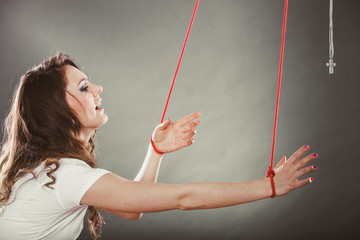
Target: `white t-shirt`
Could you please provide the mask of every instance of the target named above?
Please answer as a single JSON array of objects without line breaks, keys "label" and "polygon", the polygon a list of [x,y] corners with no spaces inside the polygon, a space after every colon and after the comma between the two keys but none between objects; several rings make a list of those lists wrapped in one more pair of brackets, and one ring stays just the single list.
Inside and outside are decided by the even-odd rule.
[{"label": "white t-shirt", "polygon": [[[53,190],[43,185],[52,181],[46,174],[46,170],[40,173],[38,179],[28,180],[32,178],[32,174],[27,174],[16,182],[13,187],[9,203],[5,208],[4,216],[0,216],[0,239],[76,239],[80,234],[83,228],[83,220],[88,206],[80,204],[81,199],[86,192],[98,179],[109,171],[97,168],[92,168],[80,159],[59,159],[60,167],[52,174],[56,179],[56,183],[51,186],[55,189]],[[34,170],[35,174],[39,173],[44,167],[43,163]],[[11,203],[15,195],[16,194],[15,200]]]}]

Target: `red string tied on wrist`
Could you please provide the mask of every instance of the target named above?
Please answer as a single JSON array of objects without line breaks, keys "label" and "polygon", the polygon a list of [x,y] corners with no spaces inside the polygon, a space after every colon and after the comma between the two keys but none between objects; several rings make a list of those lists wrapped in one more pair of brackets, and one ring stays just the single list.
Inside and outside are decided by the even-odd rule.
[{"label": "red string tied on wrist", "polygon": [[271,198],[274,198],[276,196],[275,187],[274,181],[273,178],[275,175],[275,171],[271,168],[273,167],[268,167],[268,169],[266,177],[267,179],[269,176],[270,180],[272,189],[272,193]]},{"label": "red string tied on wrist", "polygon": [[274,198],[276,195],[275,191],[275,187],[273,177],[275,176],[275,172],[272,168],[274,160],[274,155],[275,145],[276,135],[277,121],[279,104],[280,92],[281,84],[282,68],[283,60],[284,46],[285,38],[286,26],[287,12],[288,4],[288,0],[285,0],[284,9],[283,25],[282,30],[282,36],[281,49],[279,67],[278,81],[277,94],[276,104],[275,113],[274,126],[273,137],[271,154],[270,165],[268,169],[267,175],[266,178],[269,177],[271,182],[272,189],[272,193],[271,198]]},{"label": "red string tied on wrist", "polygon": [[157,150],[152,139],[152,135],[151,134],[150,141],[152,146],[155,152],[159,154],[163,154],[165,153],[158,151],[160,150]]}]

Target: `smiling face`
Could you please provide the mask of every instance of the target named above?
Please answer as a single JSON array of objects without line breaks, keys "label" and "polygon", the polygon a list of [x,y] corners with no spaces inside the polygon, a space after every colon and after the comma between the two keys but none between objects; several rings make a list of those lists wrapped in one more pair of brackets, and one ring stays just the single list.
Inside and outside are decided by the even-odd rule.
[{"label": "smiling face", "polygon": [[98,107],[101,103],[101,99],[99,95],[102,91],[102,87],[89,82],[86,75],[78,69],[67,64],[64,68],[67,80],[66,95],[66,100],[68,104],[80,120],[82,126],[80,132],[80,137],[85,140],[89,138],[95,130],[107,122],[108,118],[104,112],[103,108]]}]

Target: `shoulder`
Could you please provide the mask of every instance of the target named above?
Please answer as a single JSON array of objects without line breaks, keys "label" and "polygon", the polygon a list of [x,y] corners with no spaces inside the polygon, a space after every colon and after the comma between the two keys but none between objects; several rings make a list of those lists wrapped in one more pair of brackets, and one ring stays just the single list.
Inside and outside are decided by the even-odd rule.
[{"label": "shoulder", "polygon": [[59,160],[60,166],[75,165],[86,166],[90,167],[86,162],[80,159],[72,158],[62,158],[60,159]]},{"label": "shoulder", "polygon": [[[46,164],[46,160],[44,161],[38,166],[33,170],[34,174],[38,177],[42,175],[48,175],[49,172],[56,177],[62,173],[64,170],[65,172],[72,168],[74,170],[79,169],[92,169],[87,163],[82,160],[73,158],[62,158],[58,160],[52,161],[50,161],[54,163]],[[56,164],[57,166],[56,161],[59,165],[57,169],[56,168]]]},{"label": "shoulder", "polygon": [[59,160],[59,167],[56,172],[60,172],[58,174],[62,172],[71,173],[76,174],[80,172],[90,174],[95,174],[95,175],[107,172],[109,172],[109,171],[104,169],[98,168],[93,168],[90,166],[84,161],[80,159],[70,158],[63,158]]},{"label": "shoulder", "polygon": [[[62,158],[58,160],[56,160],[59,164],[59,166],[57,170],[55,172],[64,168],[71,166],[81,166],[91,168],[85,161],[79,159],[71,158]],[[50,162],[50,165],[46,164],[47,160],[46,160],[41,163],[41,164],[37,166],[34,170],[35,173],[48,172],[56,168],[54,161],[52,161],[53,163],[51,164]]]},{"label": "shoulder", "polygon": [[104,169],[98,168],[94,168],[90,167],[87,163],[83,161],[78,159],[68,158],[64,158],[59,160],[60,165],[58,169],[54,172],[54,177],[56,177],[56,184],[55,189],[60,203],[65,209],[69,209],[80,204],[80,200],[85,193],[92,185],[95,182],[101,177],[110,171]]},{"label": "shoulder", "polygon": [[35,175],[39,178],[46,178],[43,180],[50,180],[48,179],[55,180],[54,184],[58,185],[65,181],[67,185],[72,183],[68,181],[79,181],[79,179],[85,179],[94,178],[96,179],[105,174],[111,172],[101,168],[93,168],[84,161],[80,159],[72,158],[62,158],[57,160],[58,166],[56,169],[56,164],[54,163],[48,166],[44,162],[34,170]]}]

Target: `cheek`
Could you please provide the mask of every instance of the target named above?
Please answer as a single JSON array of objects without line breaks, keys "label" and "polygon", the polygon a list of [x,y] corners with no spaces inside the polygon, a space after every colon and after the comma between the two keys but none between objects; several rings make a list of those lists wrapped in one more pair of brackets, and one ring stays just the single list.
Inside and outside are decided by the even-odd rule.
[{"label": "cheek", "polygon": [[66,100],[70,108],[79,116],[81,116],[81,115],[83,111],[83,109],[81,103],[76,99],[72,96],[68,94],[66,96]]}]

